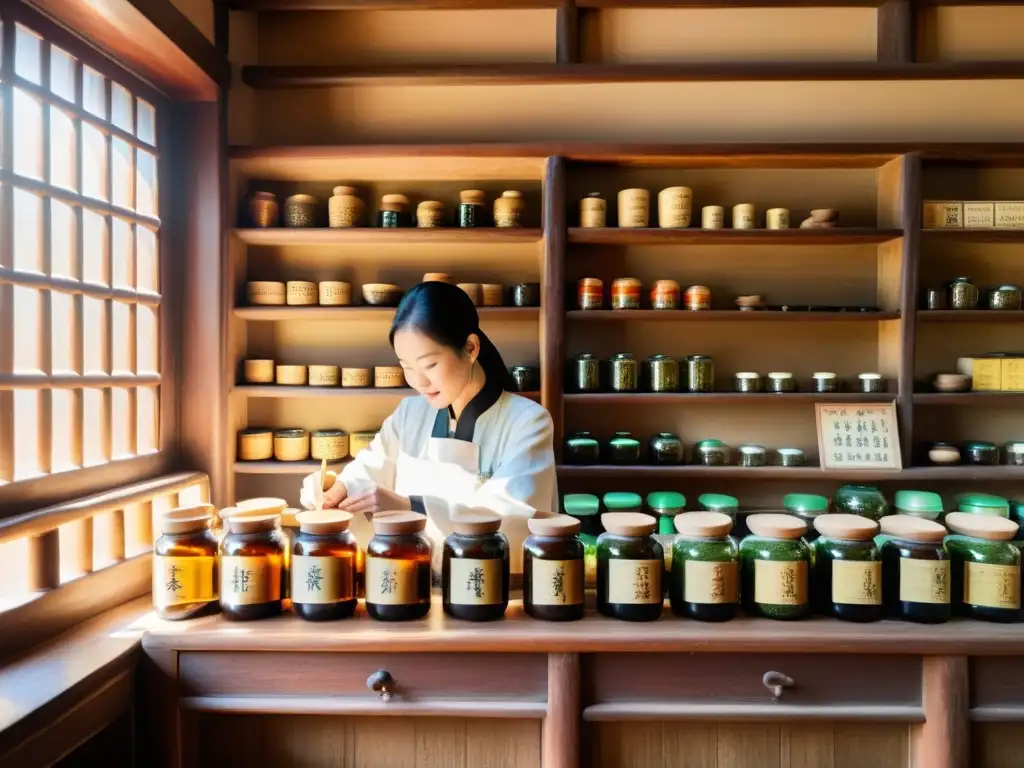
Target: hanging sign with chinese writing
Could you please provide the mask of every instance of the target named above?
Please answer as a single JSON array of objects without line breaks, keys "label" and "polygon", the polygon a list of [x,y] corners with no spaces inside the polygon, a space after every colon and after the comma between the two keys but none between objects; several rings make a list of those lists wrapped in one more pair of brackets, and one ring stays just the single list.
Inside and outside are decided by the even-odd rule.
[{"label": "hanging sign with chinese writing", "polygon": [[898,470],[902,467],[895,401],[884,404],[815,404],[820,461],[821,467],[827,469],[889,469]]}]

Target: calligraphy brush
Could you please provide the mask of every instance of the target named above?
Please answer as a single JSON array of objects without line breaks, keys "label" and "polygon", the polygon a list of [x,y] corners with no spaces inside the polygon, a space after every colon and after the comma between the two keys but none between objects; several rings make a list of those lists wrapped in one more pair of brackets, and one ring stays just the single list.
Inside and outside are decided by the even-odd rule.
[{"label": "calligraphy brush", "polygon": [[324,485],[326,480],[327,462],[326,456],[322,460],[319,476],[319,492],[316,496],[316,512],[321,512],[323,507],[323,503]]}]

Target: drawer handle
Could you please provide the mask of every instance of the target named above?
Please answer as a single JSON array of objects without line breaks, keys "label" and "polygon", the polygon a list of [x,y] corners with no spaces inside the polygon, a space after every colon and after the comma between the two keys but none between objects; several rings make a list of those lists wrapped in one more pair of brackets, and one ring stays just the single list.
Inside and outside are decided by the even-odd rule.
[{"label": "drawer handle", "polygon": [[763,683],[771,692],[773,700],[779,700],[782,696],[784,689],[794,685],[793,679],[779,672],[773,671],[769,671],[764,674],[763,679]]},{"label": "drawer handle", "polygon": [[386,703],[390,701],[393,696],[394,690],[394,681],[390,673],[385,670],[378,670],[370,675],[367,679],[367,688],[378,693],[381,700]]}]

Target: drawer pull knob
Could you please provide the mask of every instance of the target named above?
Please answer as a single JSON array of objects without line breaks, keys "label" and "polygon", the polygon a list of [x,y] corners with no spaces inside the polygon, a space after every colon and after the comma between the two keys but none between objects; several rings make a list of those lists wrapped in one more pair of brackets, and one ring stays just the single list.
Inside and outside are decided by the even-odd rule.
[{"label": "drawer pull knob", "polygon": [[370,675],[367,679],[367,688],[378,693],[381,700],[386,703],[390,701],[394,692],[394,681],[390,673],[385,670],[378,670]]},{"label": "drawer pull knob", "polygon": [[764,674],[763,679],[763,683],[771,692],[773,701],[780,699],[785,688],[794,686],[793,679],[779,672],[773,671],[769,671]]}]

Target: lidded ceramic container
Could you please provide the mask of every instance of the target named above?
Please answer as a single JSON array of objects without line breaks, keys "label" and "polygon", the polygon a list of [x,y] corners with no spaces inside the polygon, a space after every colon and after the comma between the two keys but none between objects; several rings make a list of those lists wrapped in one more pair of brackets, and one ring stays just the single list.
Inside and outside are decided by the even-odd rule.
[{"label": "lidded ceramic container", "polygon": [[664,188],[658,195],[658,212],[659,228],[684,228],[689,227],[691,221],[693,192],[691,188],[681,186]]},{"label": "lidded ceramic container", "polygon": [[513,190],[507,190],[502,193],[501,197],[494,199],[494,218],[495,226],[500,228],[521,227],[522,214],[525,210],[525,202],[521,192]]},{"label": "lidded ceramic container", "polygon": [[284,223],[286,227],[297,228],[310,228],[316,226],[318,202],[314,196],[306,194],[295,194],[286,198],[284,206]]},{"label": "lidded ceramic container", "polygon": [[258,191],[252,194],[249,205],[250,220],[253,226],[259,228],[269,228],[278,226],[279,207],[276,197],[272,192]]},{"label": "lidded ceramic container", "polygon": [[601,193],[593,192],[588,195],[580,201],[580,227],[585,228],[600,228],[606,226],[606,220],[607,204],[606,200],[602,198]]},{"label": "lidded ceramic container", "polygon": [[416,213],[417,228],[438,228],[444,226],[444,203],[434,200],[420,202],[417,206]]},{"label": "lidded ceramic container", "polygon": [[365,207],[363,200],[358,197],[356,188],[349,186],[336,186],[333,190],[332,196],[329,200],[329,227],[334,228],[348,228],[360,226]]}]

